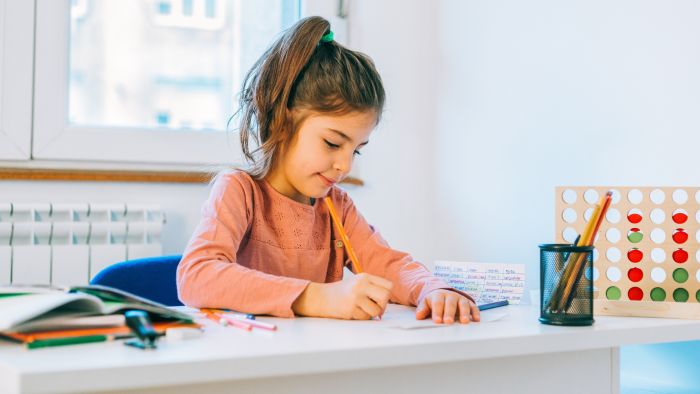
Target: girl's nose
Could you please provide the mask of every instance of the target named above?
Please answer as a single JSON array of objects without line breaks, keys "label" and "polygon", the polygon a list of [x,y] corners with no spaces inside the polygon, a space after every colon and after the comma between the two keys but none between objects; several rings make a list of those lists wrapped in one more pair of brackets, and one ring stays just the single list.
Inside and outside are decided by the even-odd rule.
[{"label": "girl's nose", "polygon": [[351,168],[353,157],[351,154],[348,158],[348,155],[341,155],[343,156],[336,159],[335,163],[334,168],[339,172],[344,174],[345,173],[349,172]]}]

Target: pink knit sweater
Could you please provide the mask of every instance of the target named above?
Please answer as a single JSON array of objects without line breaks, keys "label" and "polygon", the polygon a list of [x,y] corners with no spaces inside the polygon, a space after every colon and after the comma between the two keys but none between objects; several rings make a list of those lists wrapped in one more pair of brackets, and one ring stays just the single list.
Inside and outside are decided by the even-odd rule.
[{"label": "pink knit sweater", "polygon": [[[310,282],[328,283],[341,280],[344,266],[351,265],[340,236],[334,227],[325,204],[317,199],[313,205],[302,204],[279,193],[267,181],[256,181],[243,171],[235,171],[221,176],[215,181],[209,198],[202,208],[202,218],[190,240],[177,271],[177,282],[179,297],[186,305],[197,307],[226,308],[248,313],[293,317],[292,304]],[[388,279],[394,283],[390,301],[414,306],[431,290],[449,287],[445,282],[432,276],[426,268],[409,255],[390,248],[378,232],[366,222],[346,193],[334,186],[329,194],[340,216],[351,243],[365,272]]]}]

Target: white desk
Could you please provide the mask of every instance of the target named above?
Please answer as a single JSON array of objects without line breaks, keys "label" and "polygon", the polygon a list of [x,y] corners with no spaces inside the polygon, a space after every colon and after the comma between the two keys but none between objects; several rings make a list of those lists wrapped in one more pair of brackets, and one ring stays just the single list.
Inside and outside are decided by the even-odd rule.
[{"label": "white desk", "polygon": [[291,320],[262,318],[279,324],[278,332],[255,330],[249,332],[207,324],[208,330],[202,338],[172,343],[162,342],[157,351],[144,351],[115,342],[89,344],[30,350],[5,342],[0,342],[0,393],[24,393],[120,391],[158,393],[193,392],[289,393],[414,392],[426,393],[443,392],[545,393],[617,393],[619,384],[619,362],[618,347],[623,345],[700,339],[700,321],[641,318],[598,317],[592,327],[557,327],[539,324],[537,307],[511,306],[483,312],[484,319],[506,314],[501,320],[476,324],[407,330],[388,327],[413,318],[413,308],[391,305],[382,321],[347,321],[301,318]]}]

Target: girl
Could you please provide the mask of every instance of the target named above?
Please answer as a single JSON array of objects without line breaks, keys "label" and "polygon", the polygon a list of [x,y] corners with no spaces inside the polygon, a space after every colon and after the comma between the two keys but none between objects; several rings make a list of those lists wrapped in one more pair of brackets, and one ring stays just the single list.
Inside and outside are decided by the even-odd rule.
[{"label": "girl", "polygon": [[[382,315],[388,302],[417,306],[416,319],[431,317],[437,323],[479,321],[479,310],[469,296],[450,288],[407,254],[391,249],[377,231],[366,222],[346,193],[334,186],[349,174],[355,157],[366,144],[382,113],[385,95],[381,80],[371,60],[363,54],[349,50],[335,42],[328,22],[319,16],[300,20],[268,49],[249,72],[244,81],[240,102],[242,151],[251,164],[251,168],[219,175],[214,181],[210,197],[202,209],[203,217],[193,235],[178,267],[177,278],[179,297],[185,304],[196,307],[226,308],[249,313],[291,317],[296,315],[351,319],[369,319]],[[365,272],[342,282],[343,268],[350,263],[341,236],[336,232],[326,205],[319,199],[329,195]]]}]

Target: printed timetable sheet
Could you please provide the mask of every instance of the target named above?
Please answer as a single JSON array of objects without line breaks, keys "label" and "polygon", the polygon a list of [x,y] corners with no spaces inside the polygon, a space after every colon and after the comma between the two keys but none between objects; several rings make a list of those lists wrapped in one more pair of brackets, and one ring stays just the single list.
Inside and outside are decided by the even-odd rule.
[{"label": "printed timetable sheet", "polygon": [[444,280],[451,286],[458,290],[464,291],[474,297],[477,304],[482,304],[506,299],[512,304],[519,304],[524,291],[525,281],[525,264],[480,263],[468,262],[436,261],[434,267],[434,275]]}]

